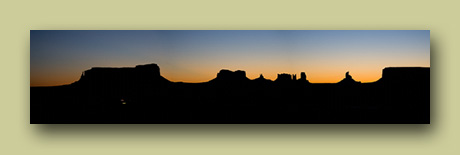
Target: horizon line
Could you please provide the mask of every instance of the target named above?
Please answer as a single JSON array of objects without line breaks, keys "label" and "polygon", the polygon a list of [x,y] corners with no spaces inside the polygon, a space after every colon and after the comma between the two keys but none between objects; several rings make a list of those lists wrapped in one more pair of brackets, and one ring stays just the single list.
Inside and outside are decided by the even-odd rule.
[{"label": "horizon line", "polygon": [[[82,71],[82,74],[86,71],[93,69],[133,69],[137,67],[138,66],[150,65],[154,64],[158,66],[159,69],[159,65],[155,63],[151,63],[147,64],[136,65],[133,67],[92,67],[89,69]],[[356,81],[360,83],[374,83],[378,81],[382,78],[383,74],[383,70],[389,68],[431,68],[431,66],[427,67],[417,66],[407,66],[397,67],[392,66],[388,67],[383,67],[381,77],[373,81],[364,82],[354,79]],[[206,81],[200,82],[189,82],[179,81],[175,80],[175,81],[170,80],[167,78],[162,76],[160,71],[160,76],[171,82],[176,83],[197,84],[206,83],[211,81],[217,77],[217,76],[212,79]],[[56,87],[70,85],[80,80],[80,79],[77,80],[70,83],[57,85],[30,85],[30,87]],[[241,71],[245,72],[245,77],[252,81],[257,79],[260,77],[257,77],[253,79],[247,77],[246,75],[246,71],[244,70],[236,69],[238,70],[231,70],[226,68],[222,68],[216,73],[218,73],[223,70],[227,70],[233,72],[237,71]],[[342,80],[340,80],[336,82],[310,82],[308,83],[315,84],[336,84],[340,82]],[[283,74],[296,75],[298,74],[294,74],[283,72],[281,73],[276,73],[279,74]],[[276,80],[268,79],[264,77],[264,79],[274,82]],[[259,74],[263,76],[263,73]],[[308,78],[307,79],[309,82]]]}]

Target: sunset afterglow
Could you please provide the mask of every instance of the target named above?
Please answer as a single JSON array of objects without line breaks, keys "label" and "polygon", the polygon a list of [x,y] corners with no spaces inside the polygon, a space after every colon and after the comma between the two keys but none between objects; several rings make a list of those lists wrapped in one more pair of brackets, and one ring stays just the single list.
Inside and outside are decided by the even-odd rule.
[{"label": "sunset afterglow", "polygon": [[363,82],[372,82],[378,80],[381,76],[383,67],[430,67],[430,30],[378,30],[374,31],[360,30],[294,30],[229,30],[225,31],[217,30],[202,31],[192,30],[114,31],[110,30],[76,31],[64,31],[30,30],[30,86],[51,86],[69,84],[79,79],[82,72],[93,67],[132,67],[142,64],[155,63],[159,65],[162,76],[174,82],[205,82],[215,78],[217,73],[222,69],[237,70],[245,70],[248,78],[255,79],[262,73],[266,79],[275,80],[278,73],[299,74],[305,72],[309,81],[313,83],[336,83],[345,77],[348,70],[355,80]]}]

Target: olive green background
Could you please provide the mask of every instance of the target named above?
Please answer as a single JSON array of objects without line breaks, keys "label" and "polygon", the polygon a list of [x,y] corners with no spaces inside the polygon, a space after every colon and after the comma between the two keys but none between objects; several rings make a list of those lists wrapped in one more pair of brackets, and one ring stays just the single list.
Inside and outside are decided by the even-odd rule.
[{"label": "olive green background", "polygon": [[[125,2],[109,0],[105,1],[86,0],[74,1],[55,1],[42,0],[38,1],[0,1],[0,65],[1,69],[0,82],[0,121],[0,154],[34,154],[43,155],[66,154],[76,155],[89,154],[194,154],[198,155],[213,154],[351,154],[459,154],[460,124],[459,91],[459,68],[460,48],[459,43],[460,39],[459,4],[452,1],[412,1],[390,0],[373,2],[364,0],[328,1],[324,0],[315,2],[297,1],[285,1],[279,2],[263,0],[258,1],[238,0],[229,1],[197,0],[141,1],[133,0]],[[62,30],[87,29],[248,29],[280,30],[303,29],[313,30],[322,29],[369,30],[431,30],[431,101],[432,109],[431,124],[425,125],[280,125],[33,125],[29,124],[29,79],[30,71],[29,30],[43,30],[41,29]]]}]

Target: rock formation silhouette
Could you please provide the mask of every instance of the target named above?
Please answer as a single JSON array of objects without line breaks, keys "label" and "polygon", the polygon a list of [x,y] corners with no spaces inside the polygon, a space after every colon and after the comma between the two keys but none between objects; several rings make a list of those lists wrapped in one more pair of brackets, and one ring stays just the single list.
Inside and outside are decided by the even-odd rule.
[{"label": "rock formation silhouette", "polygon": [[280,74],[278,74],[277,77],[278,78],[274,81],[277,82],[292,81],[295,76],[290,74],[284,73]]},{"label": "rock formation silhouette", "polygon": [[259,81],[262,82],[270,81],[272,80],[264,79],[266,78],[262,75],[264,74],[259,74],[261,75],[257,78],[253,80],[255,81]]},{"label": "rock formation silhouette", "polygon": [[301,77],[298,79],[298,83],[302,85],[310,84],[310,83],[307,79],[305,72],[301,72]]},{"label": "rock formation silhouette", "polygon": [[246,81],[250,80],[246,77],[246,72],[241,70],[234,71],[234,72],[229,70],[223,69],[218,73],[216,78],[210,81],[227,81],[225,82],[234,81]]},{"label": "rock formation silhouette", "polygon": [[[82,89],[86,89],[90,93],[104,96],[117,94],[119,96],[123,96],[123,94],[130,94],[135,93],[139,91],[157,93],[172,83],[160,75],[160,69],[157,64],[151,63],[153,64],[139,65],[135,66],[134,68],[130,67],[117,68],[99,67],[94,67],[89,70],[83,72],[80,79],[72,84],[73,85]],[[152,92],[153,90],[158,92]]]},{"label": "rock formation silhouette", "polygon": [[275,81],[268,80],[261,74],[258,78],[251,80],[246,77],[246,72],[241,70],[233,71],[223,69],[218,72],[216,78],[204,83],[194,83],[172,82],[161,76],[159,66],[155,64],[148,64],[124,68],[105,68],[95,67],[83,72],[81,78],[72,84],[54,87],[31,87],[30,119],[32,124],[75,123],[125,123],[130,124],[163,123],[274,123],[278,124],[293,123],[388,123],[396,124],[403,123],[417,124],[422,123],[430,123],[430,68],[418,67],[388,67],[383,69],[382,78],[375,82],[366,83],[356,82],[347,71],[344,79],[337,83],[325,84],[310,83],[307,79],[306,73],[302,72],[298,80],[295,74],[280,73]]},{"label": "rock formation silhouette", "polygon": [[255,80],[266,80],[263,75],[264,74],[260,74],[260,76]]},{"label": "rock formation silhouette", "polygon": [[345,75],[345,78],[339,82],[337,83],[342,84],[355,84],[360,83],[362,82],[358,82],[353,79],[351,75],[350,76],[348,70]]},{"label": "rock formation silhouette", "polygon": [[113,86],[121,87],[123,88],[137,86],[140,84],[142,84],[138,86],[147,86],[155,83],[170,82],[160,75],[160,70],[157,64],[148,64],[144,65],[139,65],[133,68],[126,67],[124,68],[110,68],[94,67],[89,70],[83,72],[79,81],[73,83],[77,85],[82,85],[99,87],[106,86],[104,87]]},{"label": "rock formation silhouette", "polygon": [[307,81],[306,75],[305,72],[301,72],[301,76],[299,80],[306,81]]}]

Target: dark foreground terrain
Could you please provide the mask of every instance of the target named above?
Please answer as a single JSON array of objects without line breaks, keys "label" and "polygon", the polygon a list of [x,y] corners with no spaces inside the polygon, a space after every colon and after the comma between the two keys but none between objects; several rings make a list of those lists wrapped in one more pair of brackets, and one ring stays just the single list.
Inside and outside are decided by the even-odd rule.
[{"label": "dark foreground terrain", "polygon": [[395,67],[385,68],[381,79],[372,83],[363,83],[357,82],[347,73],[343,80],[334,84],[310,84],[303,72],[299,79],[292,75],[280,73],[275,81],[267,80],[262,76],[252,80],[247,78],[244,71],[235,71],[221,70],[213,80],[203,83],[189,83],[171,82],[161,76],[159,68],[156,64],[137,65],[135,68],[93,68],[84,72],[80,80],[69,85],[52,87],[31,87],[30,116],[31,124],[76,123],[220,123],[274,123],[278,124],[293,123],[388,123],[397,124],[401,123],[418,124],[430,123],[430,68],[411,67],[399,68]]}]

